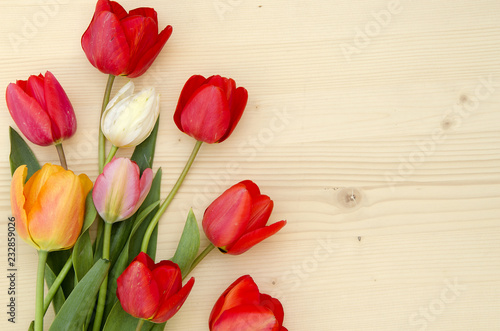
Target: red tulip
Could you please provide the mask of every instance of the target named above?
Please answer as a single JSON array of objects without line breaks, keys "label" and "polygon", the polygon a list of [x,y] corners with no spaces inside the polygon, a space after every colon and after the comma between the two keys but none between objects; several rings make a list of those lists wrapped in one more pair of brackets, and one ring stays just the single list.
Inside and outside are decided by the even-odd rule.
[{"label": "red tulip", "polygon": [[155,323],[163,323],[176,314],[187,298],[194,284],[194,278],[191,278],[182,288],[182,280],[180,268],[173,262],[166,260],[155,264],[153,260],[146,254],[141,252],[117,279],[117,296],[123,309],[131,315],[137,318],[148,320]]},{"label": "red tulip", "polygon": [[155,60],[172,33],[172,26],[168,26],[158,34],[158,23],[156,11],[152,8],[139,8],[131,10],[128,14],[121,5],[116,2],[107,0],[98,0],[95,13],[89,26],[83,35],[81,41],[82,47],[88,59],[92,65],[104,73],[115,75],[125,75],[131,78],[138,77],[145,73]]},{"label": "red tulip", "polygon": [[52,73],[47,71],[45,75],[39,74],[38,76],[32,75],[26,80],[18,80],[14,83],[9,84],[6,91],[6,102],[11,115],[18,127],[28,140],[35,144],[42,146],[46,146],[55,143],[57,144],[70,137],[75,133],[77,126],[75,114],[69,99],[62,87]]},{"label": "red tulip", "polygon": [[186,83],[181,93],[176,110],[174,114],[174,120],[178,128],[185,133],[200,141],[208,143],[215,143],[222,142],[230,136],[240,119],[246,106],[248,95],[247,90],[242,87],[236,88],[235,80],[216,76],[212,76],[207,79],[199,75],[194,75]]},{"label": "red tulip", "polygon": [[235,330],[242,331],[288,331],[283,327],[284,311],[280,301],[266,294],[261,294],[257,286],[253,280],[248,274],[239,278],[227,288],[214,305],[209,318],[209,327],[210,331],[231,331]]},{"label": "red tulip", "polygon": [[258,186],[251,181],[247,180],[239,183],[233,186],[227,190],[219,197],[206,209],[202,223],[203,228],[206,235],[211,242],[223,252],[234,255],[242,254],[255,245],[279,231],[286,223],[286,221],[281,221],[268,226],[266,224],[269,218],[273,208],[273,202],[267,195],[261,195]]}]

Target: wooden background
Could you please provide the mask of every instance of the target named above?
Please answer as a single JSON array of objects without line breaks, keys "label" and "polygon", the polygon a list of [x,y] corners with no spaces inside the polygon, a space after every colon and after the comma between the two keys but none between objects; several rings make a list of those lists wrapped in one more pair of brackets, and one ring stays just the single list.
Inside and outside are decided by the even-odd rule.
[{"label": "wooden background", "polygon": [[[161,26],[173,25],[173,35],[149,72],[135,81],[138,87],[155,85],[161,93],[161,125],[154,169],[164,168],[162,196],[166,196],[184,164],[195,141],[177,130],[171,118],[182,86],[192,74],[231,76],[249,91],[248,106],[232,137],[220,145],[205,145],[178,196],[161,221],[158,260],[172,256],[190,205],[200,221],[207,205],[231,184],[252,178],[276,203],[270,222],[287,219],[289,223],[281,232],[237,258],[212,252],[195,271],[196,286],[183,308],[169,323],[169,330],[208,330],[207,321],[212,305],[223,290],[240,275],[251,274],[262,291],[280,298],[285,308],[285,326],[290,330],[500,330],[500,3],[496,0],[383,1],[215,0],[203,1],[129,0],[119,2],[127,9],[149,5],[157,10]],[[44,0],[0,1],[0,86],[49,70],[55,74],[71,99],[78,117],[78,133],[65,143],[69,166],[77,173],[86,172],[93,180],[97,176],[96,159],[98,114],[107,77],[88,64],[79,41],[93,14],[95,1]],[[9,330],[25,330],[34,316],[36,252],[21,240],[17,240],[16,325],[7,322],[7,219],[11,215],[9,199],[8,126],[14,124],[3,101],[0,114],[0,304],[0,325]],[[41,162],[58,162],[55,149],[32,146]],[[128,79],[118,78],[114,91]],[[131,150],[122,150],[119,155],[129,155]]]}]

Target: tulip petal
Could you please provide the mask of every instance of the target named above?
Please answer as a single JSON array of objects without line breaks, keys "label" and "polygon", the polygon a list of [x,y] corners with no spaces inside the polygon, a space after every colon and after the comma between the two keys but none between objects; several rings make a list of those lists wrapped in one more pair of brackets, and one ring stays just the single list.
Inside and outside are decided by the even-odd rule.
[{"label": "tulip petal", "polygon": [[81,41],[82,47],[90,63],[99,70],[104,73],[115,75],[120,75],[127,67],[130,56],[130,49],[117,16],[110,12],[106,11],[101,11],[91,23],[83,35]]},{"label": "tulip petal", "polygon": [[98,0],[97,4],[96,5],[95,13],[94,15],[98,14],[104,11],[111,11],[111,2],[108,0]]},{"label": "tulip petal", "polygon": [[216,322],[215,322],[211,331],[232,331],[236,330],[241,331],[270,331],[279,330],[279,325],[277,320],[271,311],[265,307],[252,305],[241,305],[228,310],[224,311]]},{"label": "tulip petal", "polygon": [[284,311],[283,307],[281,303],[278,299],[274,298],[269,295],[265,294],[261,294],[260,297],[260,305],[265,307],[272,311],[275,316],[277,319],[280,326],[283,324],[284,318]]},{"label": "tulip petal", "polygon": [[133,262],[136,261],[137,261],[145,265],[149,270],[153,270],[155,268],[155,264],[151,257],[145,253],[141,251],[134,259]]},{"label": "tulip petal", "polygon": [[245,252],[255,245],[278,232],[282,228],[286,225],[286,221],[281,221],[270,225],[256,230],[246,234],[242,236],[238,240],[234,245],[227,247],[227,253],[233,255],[237,255],[241,254]]},{"label": "tulip petal", "polygon": [[31,75],[28,79],[26,86],[25,92],[30,96],[35,99],[44,110],[47,110],[47,106],[45,96],[44,78],[42,75],[34,76],[36,75]]},{"label": "tulip petal", "polygon": [[56,172],[48,178],[41,190],[36,201],[28,215],[29,223],[29,231],[33,239],[42,250],[50,251],[70,248],[74,245],[80,233],[83,223],[85,207],[86,192],[84,192],[79,177],[75,176],[71,171]]},{"label": "tulip petal", "polygon": [[150,190],[154,176],[153,172],[151,168],[148,168],[144,170],[142,175],[140,179],[140,195],[138,200],[136,204],[140,207],[146,198]]},{"label": "tulip petal", "polygon": [[221,137],[225,134],[228,128],[230,119],[230,113],[224,93],[220,88],[210,85],[204,85],[195,92],[184,108],[181,115],[181,124],[184,132],[196,139],[208,143],[213,143],[218,142]]},{"label": "tulip petal", "polygon": [[157,13],[153,8],[143,7],[139,7],[141,8],[131,9],[128,15],[131,16],[137,15],[141,16],[148,17],[154,20],[155,23],[158,24]]},{"label": "tulip petal", "polygon": [[131,79],[129,82],[122,87],[108,103],[106,107],[105,112],[112,108],[118,103],[124,99],[130,96],[132,96],[135,88],[135,85]]},{"label": "tulip petal", "polygon": [[134,70],[139,60],[145,51],[149,49],[154,45],[158,35],[158,26],[152,18],[135,15],[130,17],[130,15],[120,22],[130,48],[130,56],[129,63],[126,70],[122,74],[127,75]]},{"label": "tulip petal", "polygon": [[153,63],[159,54],[170,37],[173,30],[172,26],[168,25],[164,29],[157,37],[155,42],[153,46],[151,47],[143,54],[127,76],[130,78],[135,78],[140,76],[146,72]]},{"label": "tulip petal", "polygon": [[246,106],[248,98],[248,93],[246,89],[242,87],[238,87],[235,91],[229,104],[230,111],[231,115],[230,123],[228,131],[225,134],[218,142],[222,142],[228,138],[232,133],[240,120]]},{"label": "tulip petal", "polygon": [[157,264],[152,271],[153,278],[154,278],[157,284],[160,295],[160,306],[174,294],[178,292],[182,287],[182,278],[180,270],[178,266],[174,262],[170,261],[162,261],[161,264]]},{"label": "tulip petal", "polygon": [[261,195],[255,199],[252,199],[252,209],[250,219],[247,226],[245,232],[248,233],[265,226],[272,212],[274,203],[267,195]]},{"label": "tulip petal", "polygon": [[125,9],[118,3],[114,1],[109,1],[110,9],[107,10],[110,11],[114,14],[115,14],[118,20],[121,20],[127,17],[127,13]]},{"label": "tulip petal", "polygon": [[258,288],[254,281],[248,274],[240,277],[234,282],[224,291],[215,304],[211,312],[209,319],[209,324],[211,330],[213,325],[224,311],[240,305],[259,305],[260,301],[260,296]]},{"label": "tulip petal", "polygon": [[51,72],[47,71],[45,75],[44,85],[45,87],[45,97],[47,110],[52,122],[52,128],[53,140],[56,142],[70,137],[75,133],[77,126],[76,117],[73,108],[69,99],[62,87],[55,77]]},{"label": "tulip petal", "polygon": [[51,122],[49,116],[47,113],[34,98],[30,97],[19,85],[12,83],[8,85],[6,92],[6,100],[9,111],[13,119],[26,138],[37,145],[45,146],[53,144]]},{"label": "tulip petal", "polygon": [[245,181],[241,181],[240,184],[243,184],[249,192],[252,197],[252,199],[254,199],[261,195],[259,187],[252,181],[250,180],[243,180]]},{"label": "tulip petal", "polygon": [[48,179],[50,177],[56,173],[67,171],[60,166],[47,163],[43,165],[41,169],[33,174],[27,182],[24,188],[24,194],[26,198],[26,202],[23,207],[28,215],[35,204],[41,191]]},{"label": "tulip petal", "polygon": [[96,180],[93,192],[93,198],[94,204],[99,214],[106,222],[111,223],[121,221],[130,217],[140,207],[136,205],[140,196],[140,181],[139,177],[140,171],[136,163],[126,158],[114,158],[111,162],[106,165],[102,173]]},{"label": "tulip petal", "polygon": [[182,306],[190,293],[194,284],[194,278],[191,278],[179,291],[161,304],[153,319],[150,320],[155,323],[164,323],[174,315],[175,315]]},{"label": "tulip petal", "polygon": [[196,90],[197,90],[204,84],[206,80],[203,76],[199,75],[192,75],[185,84],[181,92],[177,106],[174,115],[174,121],[178,128],[183,132],[184,132],[182,128],[181,121],[181,115],[183,110],[185,106]]},{"label": "tulip petal", "polygon": [[138,261],[133,261],[127,268],[117,279],[117,296],[124,310],[134,317],[146,319],[152,318],[158,308],[160,296],[156,282],[153,277],[151,271],[142,263]]},{"label": "tulip petal", "polygon": [[26,211],[24,209],[25,200],[24,191],[24,183],[26,179],[27,175],[27,169],[26,165],[20,165],[16,170],[13,175],[11,185],[11,206],[13,215],[15,219],[15,224],[16,230],[20,238],[34,247],[38,250],[40,248],[36,244],[32,239],[29,233],[28,226],[28,220]]},{"label": "tulip petal", "polygon": [[217,247],[224,247],[232,244],[243,234],[250,216],[251,208],[251,196],[242,184],[236,184],[227,190],[220,196],[206,209],[202,223],[203,228],[209,240]]}]

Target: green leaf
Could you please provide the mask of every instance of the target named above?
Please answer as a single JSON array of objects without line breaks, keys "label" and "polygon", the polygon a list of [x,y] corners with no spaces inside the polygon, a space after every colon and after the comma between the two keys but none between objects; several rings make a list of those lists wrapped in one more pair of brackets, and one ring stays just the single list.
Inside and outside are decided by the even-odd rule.
[{"label": "green leaf", "polygon": [[73,267],[75,271],[76,281],[80,281],[85,275],[93,266],[93,257],[92,244],[88,229],[78,238],[78,239],[73,249],[72,258],[73,263]]},{"label": "green leaf", "polygon": [[147,168],[152,168],[153,164],[154,156],[159,124],[160,118],[158,118],[154,128],[149,137],[136,147],[131,157],[131,160],[136,162],[140,168],[141,174]]},{"label": "green leaf", "polygon": [[[52,300],[52,304],[54,308],[55,313],[57,314],[57,313],[61,308],[65,301],[65,296],[60,286]],[[47,285],[48,288],[50,288],[54,282],[57,276],[52,270],[49,266],[50,265],[46,264],[45,269],[45,278]]]},{"label": "green leaf", "polygon": [[88,230],[97,217],[97,212],[94,205],[92,197],[92,189],[87,196],[86,201],[85,217],[81,233],[73,249],[72,258],[76,278],[75,279],[76,282],[80,281],[91,268],[93,264],[93,252],[91,239]]},{"label": "green leaf", "polygon": [[[119,302],[116,302],[112,309],[106,322],[104,326],[103,331],[135,331],[139,320],[131,315],[124,311]],[[155,324],[147,321],[142,325],[141,331],[150,331]]]},{"label": "green leaf", "polygon": [[[156,207],[140,225],[132,236],[129,247],[129,262],[139,254],[141,250],[142,241],[145,233],[153,217],[157,210]],[[161,183],[162,173],[161,167],[157,172],[153,180],[150,191],[143,204],[138,212],[142,214],[143,208],[142,206],[149,206],[153,203],[160,200]],[[154,261],[155,257],[155,252],[149,249],[154,245],[149,244],[148,249],[148,254]],[[155,233],[154,231],[151,237],[151,241],[156,240]],[[156,249],[156,246],[153,248]]]},{"label": "green leaf", "polygon": [[93,190],[91,190],[88,194],[86,199],[85,214],[84,222],[82,228],[81,233],[84,233],[93,224],[97,217],[97,212],[93,202],[92,194]]},{"label": "green leaf", "polygon": [[28,331],[34,331],[34,322],[33,320],[30,324]]},{"label": "green leaf", "polygon": [[167,323],[166,321],[165,323],[157,324],[156,324],[148,331],[162,331],[164,330]]},{"label": "green leaf", "polygon": [[[47,263],[56,276],[60,273],[66,262],[71,256],[71,250],[65,250],[59,251],[49,252],[47,260]],[[75,277],[74,270],[72,267],[62,282],[61,286],[63,293],[66,298],[70,295],[75,285]]]},{"label": "green leaf", "polygon": [[69,296],[59,312],[56,316],[49,330],[49,331],[72,330],[82,330],[87,316],[88,310],[92,308],[101,284],[107,274],[109,267],[109,261],[100,259],[74,289],[71,295]]},{"label": "green leaf", "polygon": [[190,210],[184,227],[183,232],[176,250],[175,254],[171,260],[172,261],[178,264],[180,268],[183,276],[189,270],[193,262],[197,255],[199,249],[200,243],[200,234],[196,218],[191,208]]},{"label": "green leaf", "polygon": [[29,179],[37,170],[41,169],[40,165],[33,152],[21,136],[11,127],[9,127],[10,144],[11,148],[10,156],[9,158],[10,162],[11,174],[21,165],[27,165],[28,171],[27,179]]}]

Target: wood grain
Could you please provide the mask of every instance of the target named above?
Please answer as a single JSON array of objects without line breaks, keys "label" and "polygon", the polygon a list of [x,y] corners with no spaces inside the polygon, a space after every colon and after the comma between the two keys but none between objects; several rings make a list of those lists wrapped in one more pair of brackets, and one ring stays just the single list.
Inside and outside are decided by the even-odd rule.
[{"label": "wood grain", "polygon": [[[220,74],[234,79],[249,90],[249,103],[241,121],[231,138],[219,145],[204,146],[183,187],[160,224],[158,258],[168,258],[174,250],[189,206],[200,220],[206,206],[226,188],[242,179],[252,179],[276,202],[271,222],[287,218],[289,224],[278,234],[237,258],[213,253],[195,270],[196,286],[180,313],[169,322],[168,330],[207,330],[208,315],[217,297],[238,276],[251,273],[262,291],[280,298],[285,308],[285,326],[290,330],[500,330],[500,98],[500,2],[491,0],[422,2],[407,0],[345,2],[334,0],[308,1],[135,1],[120,1],[128,10],[142,5],[156,8],[161,25],[171,24],[175,29],[171,39],[147,74],[135,80],[138,86],[156,85],[162,96],[162,118],[155,167],[164,169],[162,196],[166,196],[189,155],[194,140],[178,131],[171,119],[181,87],[191,74]],[[55,74],[67,92],[78,116],[78,133],[65,144],[72,170],[96,178],[96,124],[106,77],[88,64],[79,42],[92,16],[95,1],[1,1],[0,6],[0,86],[49,70]],[[36,252],[19,239],[17,248],[16,325],[6,320],[8,278],[0,276],[1,325],[11,330],[25,330],[34,315]],[[8,125],[14,125],[4,102],[0,116],[0,208],[1,276],[7,268],[6,242],[10,183]],[[58,162],[55,149],[32,146],[41,162]],[[127,81],[120,77],[114,90]],[[128,156],[131,150],[121,150],[119,155]],[[46,318],[47,327],[53,317],[52,311]]]}]

